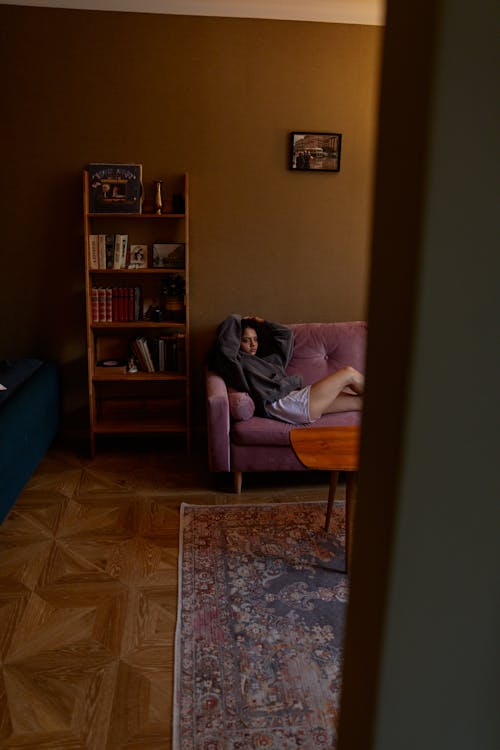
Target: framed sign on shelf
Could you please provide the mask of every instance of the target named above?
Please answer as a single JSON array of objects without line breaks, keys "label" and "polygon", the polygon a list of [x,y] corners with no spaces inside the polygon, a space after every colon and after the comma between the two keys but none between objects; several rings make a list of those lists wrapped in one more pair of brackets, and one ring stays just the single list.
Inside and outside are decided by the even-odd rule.
[{"label": "framed sign on shelf", "polygon": [[142,197],[142,164],[118,164],[90,163],[88,167],[89,179],[89,213],[140,213]]},{"label": "framed sign on shelf", "polygon": [[130,261],[128,267],[130,269],[136,269],[147,268],[148,264],[148,246],[144,244],[135,244],[130,246]]},{"label": "framed sign on shelf", "polygon": [[182,243],[155,243],[153,246],[153,268],[183,268],[185,263],[185,245]]}]

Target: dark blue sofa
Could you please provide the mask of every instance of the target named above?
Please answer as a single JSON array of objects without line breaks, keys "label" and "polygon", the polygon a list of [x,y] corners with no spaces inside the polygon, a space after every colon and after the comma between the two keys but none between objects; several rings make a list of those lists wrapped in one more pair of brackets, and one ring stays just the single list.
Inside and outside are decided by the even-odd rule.
[{"label": "dark blue sofa", "polygon": [[60,387],[58,366],[53,362],[46,362],[32,357],[15,360],[0,360],[0,382],[7,390],[0,390],[0,523],[4,519],[25,485],[49,447],[60,427]]}]

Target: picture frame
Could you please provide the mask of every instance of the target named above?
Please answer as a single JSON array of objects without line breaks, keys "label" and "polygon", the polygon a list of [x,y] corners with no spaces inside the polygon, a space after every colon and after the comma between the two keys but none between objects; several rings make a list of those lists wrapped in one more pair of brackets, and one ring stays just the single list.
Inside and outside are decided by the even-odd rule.
[{"label": "picture frame", "polygon": [[289,148],[289,169],[293,171],[310,172],[340,172],[342,134],[338,133],[328,132],[294,131],[290,133]]},{"label": "picture frame", "polygon": [[181,242],[175,243],[157,243],[153,244],[153,268],[173,268],[182,269],[185,265],[185,243]]},{"label": "picture frame", "polygon": [[130,246],[129,260],[128,269],[139,269],[148,267],[148,245],[142,244],[134,244]]},{"label": "picture frame", "polygon": [[121,164],[91,163],[88,165],[89,207],[89,213],[141,213],[143,188],[142,181],[142,164]]}]

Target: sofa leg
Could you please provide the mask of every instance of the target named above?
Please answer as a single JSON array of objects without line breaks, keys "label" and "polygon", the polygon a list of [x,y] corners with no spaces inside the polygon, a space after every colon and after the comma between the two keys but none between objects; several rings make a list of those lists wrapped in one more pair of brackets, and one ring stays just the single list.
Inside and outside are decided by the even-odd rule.
[{"label": "sofa leg", "polygon": [[233,473],[234,485],[234,490],[236,494],[241,494],[242,484],[242,472],[240,471],[234,471]]}]

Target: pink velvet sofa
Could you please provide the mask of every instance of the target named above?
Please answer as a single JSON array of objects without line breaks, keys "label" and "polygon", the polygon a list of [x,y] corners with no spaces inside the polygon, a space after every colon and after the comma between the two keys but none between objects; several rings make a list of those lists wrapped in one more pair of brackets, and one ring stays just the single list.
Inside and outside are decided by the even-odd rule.
[{"label": "pink velvet sofa", "polygon": [[[293,426],[276,420],[254,416],[253,402],[248,394],[229,391],[221,377],[212,371],[208,371],[206,382],[208,449],[209,469],[214,472],[233,472],[235,492],[241,492],[243,472],[304,470],[304,466],[297,459],[290,444],[289,433]],[[303,323],[287,324],[294,331],[294,352],[287,371],[292,374],[301,373],[305,384],[310,384],[346,365],[351,365],[364,373],[367,327],[364,321],[329,323]],[[360,412],[347,412],[324,416],[315,422],[315,426],[360,424]]]}]

